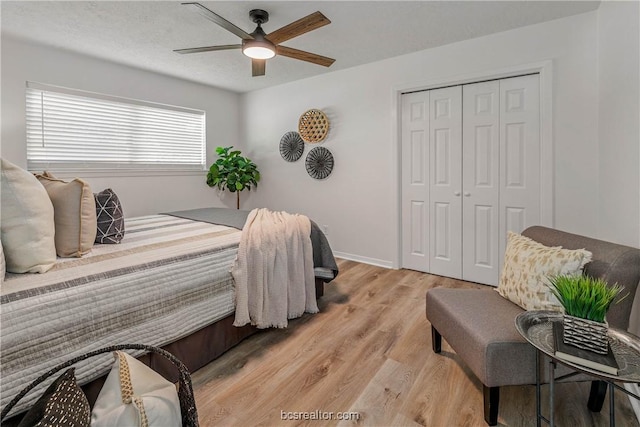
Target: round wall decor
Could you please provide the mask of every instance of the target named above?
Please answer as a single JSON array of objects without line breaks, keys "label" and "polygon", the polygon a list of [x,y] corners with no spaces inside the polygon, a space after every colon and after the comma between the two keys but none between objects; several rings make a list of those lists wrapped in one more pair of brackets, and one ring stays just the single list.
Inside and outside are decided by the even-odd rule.
[{"label": "round wall decor", "polygon": [[293,162],[298,160],[302,156],[304,149],[304,142],[298,132],[291,131],[284,134],[280,142],[279,148],[282,158],[289,162]]},{"label": "round wall decor", "polygon": [[316,143],[325,139],[329,128],[329,121],[326,115],[322,111],[315,109],[310,109],[300,116],[298,128],[300,135],[305,142],[312,143]]},{"label": "round wall decor", "polygon": [[331,152],[327,149],[323,147],[314,147],[307,155],[305,162],[306,170],[311,177],[315,179],[325,179],[331,174],[334,164],[334,159]]}]

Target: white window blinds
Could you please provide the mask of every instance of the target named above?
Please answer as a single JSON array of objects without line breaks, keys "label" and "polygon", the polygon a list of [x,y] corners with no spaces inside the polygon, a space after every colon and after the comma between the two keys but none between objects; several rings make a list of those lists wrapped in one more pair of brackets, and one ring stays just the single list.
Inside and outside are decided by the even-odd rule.
[{"label": "white window blinds", "polygon": [[47,169],[64,170],[203,170],[205,166],[205,113],[201,111],[121,98],[28,82],[26,91],[27,157],[29,170],[37,171]]}]

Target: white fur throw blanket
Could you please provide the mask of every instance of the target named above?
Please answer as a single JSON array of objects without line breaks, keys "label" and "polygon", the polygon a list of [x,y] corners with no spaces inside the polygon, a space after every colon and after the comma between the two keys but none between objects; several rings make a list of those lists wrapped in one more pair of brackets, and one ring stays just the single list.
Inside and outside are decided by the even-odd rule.
[{"label": "white fur throw blanket", "polygon": [[249,322],[259,328],[275,327],[280,328],[287,327],[288,319],[299,317],[305,312],[314,313],[319,312],[316,301],[312,246],[310,236],[311,226],[309,217],[273,211],[263,208],[250,211],[243,229],[237,257],[231,272],[235,280],[236,299],[235,326],[243,326]]}]

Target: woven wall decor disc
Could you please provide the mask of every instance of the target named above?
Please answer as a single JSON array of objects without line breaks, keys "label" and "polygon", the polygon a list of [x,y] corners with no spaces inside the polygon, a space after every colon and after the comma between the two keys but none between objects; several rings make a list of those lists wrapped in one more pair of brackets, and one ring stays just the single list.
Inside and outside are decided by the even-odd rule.
[{"label": "woven wall decor disc", "polygon": [[312,149],[307,155],[305,162],[305,166],[308,173],[313,179],[325,179],[330,175],[334,166],[334,159],[332,153],[327,149],[320,146]]},{"label": "woven wall decor disc", "polygon": [[304,149],[304,142],[298,133],[299,132],[291,131],[286,133],[285,133],[281,139],[279,148],[281,156],[288,162],[293,162],[298,160],[302,156]]},{"label": "woven wall decor disc", "polygon": [[325,139],[329,128],[329,121],[326,115],[322,111],[315,109],[311,109],[302,114],[299,120],[299,134],[305,142],[312,143],[320,142]]}]

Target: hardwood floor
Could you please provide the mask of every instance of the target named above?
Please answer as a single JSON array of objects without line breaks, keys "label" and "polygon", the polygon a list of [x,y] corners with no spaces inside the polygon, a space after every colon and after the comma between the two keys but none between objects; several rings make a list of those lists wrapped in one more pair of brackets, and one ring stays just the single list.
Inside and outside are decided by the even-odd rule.
[{"label": "hardwood floor", "polygon": [[[339,259],[340,276],[326,287],[325,295],[319,302],[321,312],[290,321],[288,329],[267,330],[249,338],[192,376],[201,426],[344,425],[358,424],[382,426],[484,426],[481,384],[466,367],[444,340],[442,354],[434,354],[431,349],[430,326],[425,317],[425,292],[434,286],[472,287],[477,285],[407,270],[390,270]],[[555,410],[557,426],[608,426],[608,401],[600,413],[591,413],[586,406],[590,383],[566,384],[557,385]],[[535,386],[514,386],[501,389],[499,426],[535,426]],[[639,426],[626,395],[616,392],[616,421],[618,426]],[[337,420],[339,413],[357,413],[360,420]],[[285,416],[303,416],[302,411],[313,419],[285,420]]]}]

